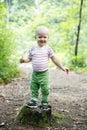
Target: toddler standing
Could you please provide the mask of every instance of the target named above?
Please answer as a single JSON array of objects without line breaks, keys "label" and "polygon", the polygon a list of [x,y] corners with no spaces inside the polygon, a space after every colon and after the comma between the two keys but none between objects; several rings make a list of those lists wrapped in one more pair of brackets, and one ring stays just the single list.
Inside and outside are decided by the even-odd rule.
[{"label": "toddler standing", "polygon": [[49,58],[51,58],[51,59],[56,65],[57,66],[61,69],[67,73],[69,72],[69,69],[64,67],[55,57],[53,51],[51,47],[47,45],[47,42],[49,38],[48,29],[44,26],[40,26],[36,29],[35,38],[37,42],[37,45],[32,47],[29,52],[29,56],[28,59],[24,59],[22,58],[20,59],[20,63],[23,63],[32,62],[32,67],[33,69],[31,82],[30,86],[31,94],[31,101],[27,103],[28,107],[33,108],[37,108],[38,98],[38,94],[40,87],[41,89],[42,97],[41,102],[43,111],[44,110],[48,110],[48,99],[50,86],[49,79]]}]

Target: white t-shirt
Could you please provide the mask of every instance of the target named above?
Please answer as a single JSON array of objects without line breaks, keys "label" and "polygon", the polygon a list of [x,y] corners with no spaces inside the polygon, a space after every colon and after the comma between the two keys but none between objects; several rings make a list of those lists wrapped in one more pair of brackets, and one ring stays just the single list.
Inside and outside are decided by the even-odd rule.
[{"label": "white t-shirt", "polygon": [[32,47],[29,52],[29,59],[32,59],[32,64],[33,70],[39,72],[40,71],[44,71],[48,69],[49,65],[49,57],[50,59],[53,55],[54,57],[54,54],[52,48],[47,45],[46,45],[42,47],[36,46]]}]

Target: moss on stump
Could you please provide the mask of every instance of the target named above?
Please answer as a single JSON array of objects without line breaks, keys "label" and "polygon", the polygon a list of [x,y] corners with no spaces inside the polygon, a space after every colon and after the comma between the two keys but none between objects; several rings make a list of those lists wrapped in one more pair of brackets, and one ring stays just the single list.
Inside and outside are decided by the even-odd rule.
[{"label": "moss on stump", "polygon": [[45,127],[49,126],[62,128],[61,127],[61,126],[63,127],[67,126],[67,127],[72,123],[72,119],[67,115],[61,113],[55,112],[52,113],[51,111],[51,107],[49,105],[50,109],[48,111],[44,111],[40,109],[42,108],[40,106],[36,109],[31,109],[26,106],[23,106],[19,112],[19,114],[17,116],[16,121],[21,123],[24,124],[36,126],[41,127]]},{"label": "moss on stump", "polygon": [[38,108],[34,109],[28,108],[27,106],[23,106],[18,115],[17,114],[17,119],[20,123],[25,124],[29,124],[42,127],[44,126],[48,126],[50,124],[51,114],[51,107],[48,111],[44,111],[40,109],[40,105]]}]

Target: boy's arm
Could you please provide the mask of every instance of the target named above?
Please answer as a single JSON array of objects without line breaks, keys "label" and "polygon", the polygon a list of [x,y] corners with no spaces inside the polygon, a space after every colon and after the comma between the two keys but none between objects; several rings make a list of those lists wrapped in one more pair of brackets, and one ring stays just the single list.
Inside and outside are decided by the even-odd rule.
[{"label": "boy's arm", "polygon": [[31,62],[32,59],[26,58],[28,59],[25,59],[21,58],[20,61],[20,63],[26,63]]},{"label": "boy's arm", "polygon": [[51,59],[54,63],[55,64],[61,69],[67,73],[68,74],[69,73],[69,69],[63,66],[58,59],[54,56],[52,57],[51,58]]}]

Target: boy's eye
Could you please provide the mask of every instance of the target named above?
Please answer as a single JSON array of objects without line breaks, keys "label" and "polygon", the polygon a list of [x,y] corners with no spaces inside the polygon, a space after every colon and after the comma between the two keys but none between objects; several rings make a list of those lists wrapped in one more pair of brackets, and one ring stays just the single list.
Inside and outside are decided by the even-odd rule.
[{"label": "boy's eye", "polygon": [[37,38],[45,38],[46,40],[46,36],[42,37],[41,36]]},{"label": "boy's eye", "polygon": [[41,38],[43,37],[38,37]]}]

